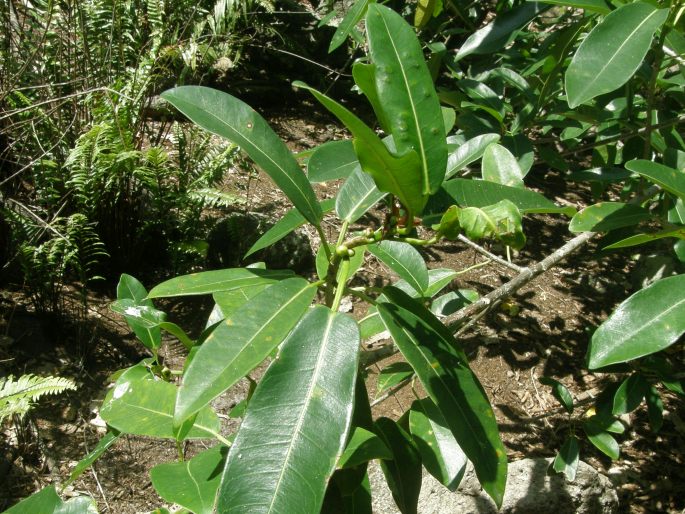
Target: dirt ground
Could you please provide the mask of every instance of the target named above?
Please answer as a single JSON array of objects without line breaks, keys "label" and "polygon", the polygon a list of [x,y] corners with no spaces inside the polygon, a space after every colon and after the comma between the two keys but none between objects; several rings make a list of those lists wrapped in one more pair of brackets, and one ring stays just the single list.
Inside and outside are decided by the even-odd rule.
[{"label": "dirt ground", "polygon": [[[512,298],[517,309],[494,309],[458,337],[490,398],[510,460],[536,456],[553,456],[569,431],[568,418],[538,379],[544,375],[562,381],[571,391],[582,413],[606,384],[617,377],[586,372],[583,364],[590,333],[633,288],[631,277],[637,267],[630,251],[596,258],[597,246],[591,242],[563,264],[532,281]],[[0,293],[0,368],[3,373],[57,374],[75,379],[80,389],[41,401],[21,430],[5,430],[3,455],[0,465],[0,511],[43,486],[64,481],[75,464],[93,447],[105,431],[96,415],[111,373],[145,358],[144,348],[136,344],[123,321],[107,309],[112,297],[104,293],[90,297],[89,310],[77,320],[67,320],[59,331],[33,313],[20,290]],[[683,400],[661,389],[667,413],[663,429],[656,435],[650,430],[644,406],[623,420],[628,428],[619,438],[622,457],[613,463],[583,440],[580,458],[609,475],[618,488],[623,513],[680,512],[685,508],[685,430]],[[101,513],[123,514],[148,511],[165,504],[152,489],[148,471],[154,465],[177,458],[174,443],[126,436],[65,492],[66,496],[86,493],[97,499]],[[308,122],[301,121],[301,111],[285,111],[270,117],[279,132],[288,140],[293,150],[299,151],[345,134],[331,119],[308,112]],[[567,218],[538,215],[526,218],[523,225],[529,243],[512,261],[525,267],[546,256],[570,238]],[[225,186],[248,197],[245,209],[259,211],[277,219],[288,207],[265,175],[235,169],[229,172]],[[462,270],[484,261],[486,257],[458,242],[441,244],[424,252],[429,267]],[[474,289],[483,295],[514,277],[515,272],[499,264],[491,263],[460,275],[449,287]],[[533,170],[526,182],[552,198],[561,198],[581,208],[592,201],[586,190],[569,190],[561,175]],[[198,330],[211,307],[207,299],[163,305],[178,324]],[[406,387],[374,406],[373,413],[397,418],[414,400],[412,388]],[[238,423],[225,414],[246,394],[247,384],[241,383],[215,402],[226,434],[236,429]],[[392,276],[370,257],[356,280],[383,285]],[[380,369],[401,358],[396,354],[368,369],[367,387],[373,398]],[[183,349],[170,342],[165,348],[168,363],[181,365]],[[335,194],[335,183],[316,187],[321,199]],[[185,449],[189,457],[203,448],[203,442],[194,442]],[[361,304],[352,303],[351,314],[359,319],[365,313]],[[308,236],[317,245],[315,233]]]}]

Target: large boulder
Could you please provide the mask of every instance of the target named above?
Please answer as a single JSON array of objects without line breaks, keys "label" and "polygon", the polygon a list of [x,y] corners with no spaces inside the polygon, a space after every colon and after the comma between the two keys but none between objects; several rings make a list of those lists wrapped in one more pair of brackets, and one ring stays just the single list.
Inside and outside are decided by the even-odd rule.
[{"label": "large boulder", "polygon": [[[505,496],[502,508],[498,511],[493,501],[483,492],[470,463],[457,492],[451,492],[425,472],[418,507],[418,514],[494,514],[498,513],[515,514],[610,514],[618,511],[618,496],[609,479],[584,462],[579,462],[576,477],[573,482],[566,481],[563,475],[548,475],[547,472],[551,459],[537,458],[510,462]],[[399,514],[378,464],[372,464],[369,471],[373,495],[373,512],[377,514]]]}]

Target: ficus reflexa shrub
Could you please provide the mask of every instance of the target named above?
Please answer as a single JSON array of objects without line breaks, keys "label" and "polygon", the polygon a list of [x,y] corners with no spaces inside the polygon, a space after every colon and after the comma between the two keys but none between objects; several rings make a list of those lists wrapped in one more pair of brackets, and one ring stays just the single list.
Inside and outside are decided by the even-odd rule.
[{"label": "ficus reflexa shrub", "polygon": [[[455,90],[439,84],[413,28],[389,7],[358,0],[335,37],[344,41],[363,17],[368,53],[352,67],[355,84],[372,106],[381,135],[339,102],[299,81],[294,85],[312,96],[351,132],[351,140],[327,142],[308,154],[307,172],[259,114],[231,95],[203,87],[178,87],[161,96],[200,127],[234,142],[269,176],[295,207],[254,244],[248,255],[271,245],[307,222],[321,237],[314,280],[259,265],[205,272],[172,278],[148,290],[129,274],[121,277],[113,310],[121,314],[153,356],[117,374],[100,413],[111,430],[70,475],[73,481],[122,435],[133,434],[177,441],[180,461],[157,465],[150,471],[154,488],[163,499],[195,513],[262,512],[315,513],[332,505],[349,512],[372,512],[367,463],[377,458],[401,513],[416,512],[423,467],[451,491],[457,488],[469,460],[484,490],[500,506],[505,494],[507,459],[490,403],[449,324],[450,317],[479,298],[470,290],[443,292],[459,271],[428,268],[419,249],[460,238],[496,240],[510,250],[524,247],[523,216],[536,212],[571,217],[569,228],[583,241],[605,232],[601,247],[608,250],[660,240],[677,241],[669,250],[682,261],[685,232],[685,145],[669,112],[682,107],[683,62],[666,58],[684,39],[677,23],[682,13],[682,3],[519,2],[463,41],[455,57],[442,54]],[[588,367],[623,374],[589,411],[569,422],[569,435],[552,466],[572,479],[579,458],[578,427],[596,447],[616,459],[619,446],[611,434],[623,429],[617,417],[646,401],[655,430],[659,428],[662,412],[658,383],[681,395],[684,391],[669,352],[685,331],[685,274],[662,279],[630,296],[593,334],[588,351]],[[535,132],[592,155],[593,168],[573,170],[568,179],[589,181],[598,200],[608,190],[621,191],[626,202],[602,201],[581,211],[559,205],[524,185],[536,152],[547,165],[561,169],[566,149],[549,151],[533,146],[527,135]],[[378,382],[383,390],[415,377],[425,391],[398,420],[373,419],[362,372],[371,359],[361,351],[363,341],[386,331],[405,359],[384,369]],[[154,299],[211,294],[215,305],[202,334],[194,340],[155,307]],[[544,38],[536,55],[520,49],[521,29],[552,4],[570,6],[555,19],[561,30]],[[251,385],[247,398],[230,413],[244,419],[236,433],[224,437],[212,401],[247,376]],[[371,255],[401,278],[384,288],[353,285],[352,278]],[[169,369],[157,353],[164,331],[179,340],[189,351],[182,369]],[[41,500],[47,513],[66,508],[50,487],[8,511],[27,512]],[[214,438],[218,443],[187,461],[183,460],[183,441]],[[335,199],[318,201],[311,182],[343,180]],[[339,310],[344,297],[354,297],[369,308],[359,321]],[[575,411],[571,394],[559,381],[544,379],[570,415]],[[328,212],[339,220],[336,237],[330,241],[321,224]],[[421,1],[417,25],[440,15]],[[373,208],[381,213],[381,226],[368,225],[363,215]],[[249,374],[264,361],[270,364],[257,384]],[[626,129],[642,144],[617,145]],[[465,168],[480,161],[479,174]],[[492,55],[502,56],[493,69]]]}]

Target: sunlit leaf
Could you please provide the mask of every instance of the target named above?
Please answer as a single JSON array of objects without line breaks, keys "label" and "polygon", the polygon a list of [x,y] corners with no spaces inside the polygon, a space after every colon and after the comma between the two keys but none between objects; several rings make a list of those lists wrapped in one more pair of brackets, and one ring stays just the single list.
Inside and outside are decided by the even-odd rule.
[{"label": "sunlit leaf", "polygon": [[425,263],[419,252],[412,246],[407,243],[395,241],[381,241],[380,243],[371,245],[368,248],[370,253],[372,254],[394,271],[418,292],[423,293],[428,286],[428,271]]},{"label": "sunlit leaf", "polygon": [[552,464],[553,469],[558,473],[563,473],[566,477],[568,481],[574,482],[579,461],[579,447],[577,438],[573,436],[569,436],[564,443],[562,447],[557,454]]},{"label": "sunlit leaf", "polygon": [[655,162],[640,159],[627,162],[625,165],[626,169],[637,173],[662,187],[665,190],[680,197],[685,200],[685,172],[674,169]]},{"label": "sunlit leaf", "polygon": [[351,223],[355,222],[384,197],[386,193],[380,192],[371,176],[358,168],[351,175],[345,182],[341,188],[335,201],[336,212],[341,220]]},{"label": "sunlit leaf", "polygon": [[359,164],[357,157],[355,153],[352,141],[348,140],[342,141],[330,141],[316,148],[309,159],[307,166],[307,175],[310,182],[324,182],[332,180],[347,178]]}]

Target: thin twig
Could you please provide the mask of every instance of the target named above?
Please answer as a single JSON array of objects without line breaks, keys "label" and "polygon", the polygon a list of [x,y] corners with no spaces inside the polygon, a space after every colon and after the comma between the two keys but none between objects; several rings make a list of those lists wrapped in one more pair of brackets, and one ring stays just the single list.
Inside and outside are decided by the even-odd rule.
[{"label": "thin twig", "polygon": [[458,235],[458,240],[480,253],[486,256],[490,259],[520,274],[525,268],[524,268],[506,260],[490,252],[461,234]]},{"label": "thin twig", "polygon": [[410,384],[414,376],[410,376],[399,383],[387,392],[378,398],[371,402],[370,406],[373,407],[383,402],[394,395],[409,384]]}]

